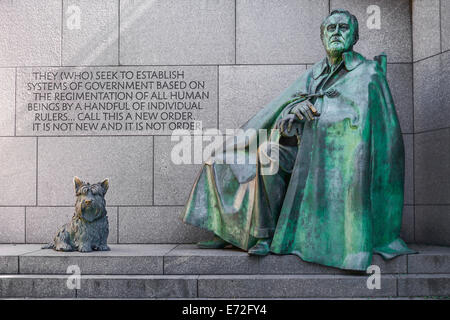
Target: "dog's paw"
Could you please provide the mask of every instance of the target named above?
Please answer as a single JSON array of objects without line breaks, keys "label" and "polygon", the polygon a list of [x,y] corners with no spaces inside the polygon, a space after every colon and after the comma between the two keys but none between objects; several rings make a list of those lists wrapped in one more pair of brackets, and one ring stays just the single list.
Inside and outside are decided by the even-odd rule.
[{"label": "dog's paw", "polygon": [[71,246],[67,244],[59,244],[55,246],[55,250],[58,251],[67,252],[74,251],[72,247],[73,246]]},{"label": "dog's paw", "polygon": [[93,251],[90,245],[89,246],[85,245],[80,247],[79,247],[78,251],[81,252],[91,252]]},{"label": "dog's paw", "polygon": [[98,251],[110,251],[110,247],[107,245],[101,245],[95,248],[94,249]]}]

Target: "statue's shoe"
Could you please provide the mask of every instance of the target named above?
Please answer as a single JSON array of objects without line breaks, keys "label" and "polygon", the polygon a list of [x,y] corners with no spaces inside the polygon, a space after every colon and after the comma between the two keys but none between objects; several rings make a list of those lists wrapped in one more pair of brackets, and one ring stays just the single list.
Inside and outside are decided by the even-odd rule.
[{"label": "statue's shoe", "polygon": [[256,255],[263,256],[268,255],[270,251],[270,245],[271,241],[268,239],[260,239],[255,245],[248,250],[248,254],[252,255]]},{"label": "statue's shoe", "polygon": [[197,245],[198,248],[207,249],[220,249],[224,248],[229,245],[231,245],[229,243],[217,237],[216,236],[213,240],[198,242]]}]

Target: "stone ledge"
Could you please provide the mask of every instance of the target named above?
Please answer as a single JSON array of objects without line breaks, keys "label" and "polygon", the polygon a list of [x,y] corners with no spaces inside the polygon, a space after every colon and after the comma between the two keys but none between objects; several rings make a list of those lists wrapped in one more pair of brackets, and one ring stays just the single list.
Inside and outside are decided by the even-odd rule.
[{"label": "stone ledge", "polygon": [[96,297],[101,298],[111,298],[115,297],[134,298],[193,298],[197,297],[197,276],[100,276],[86,276],[82,277],[80,289],[77,292],[77,297],[84,298]]},{"label": "stone ledge", "polygon": [[367,276],[339,275],[191,275],[176,276],[172,275],[92,275],[82,276],[80,289],[72,290],[67,288],[67,275],[0,275],[0,298],[135,298],[246,298],[393,298],[418,297],[427,298],[450,297],[450,275],[434,275],[418,274],[416,275],[386,275],[381,277],[381,289],[367,289]]},{"label": "stone ledge", "polygon": [[[87,253],[73,252],[58,252],[40,249],[40,245],[0,245],[0,274],[66,274],[68,265],[78,265],[82,273],[86,275],[181,275],[208,275],[229,274],[250,275],[254,274],[305,275],[325,274],[330,275],[354,275],[354,272],[327,267],[312,263],[308,263],[293,255],[269,255],[265,257],[257,257],[249,256],[246,252],[236,249],[206,250],[197,248],[193,245],[162,244],[158,245],[124,245],[110,244],[112,251]],[[388,261],[383,260],[379,255],[374,255],[373,264],[380,266],[382,275],[397,274],[450,274],[450,247],[444,247],[417,245],[410,245],[420,253],[415,255],[401,256]]]},{"label": "stone ledge", "polygon": [[18,272],[19,258],[16,256],[0,256],[0,274],[17,274]]},{"label": "stone ledge", "polygon": [[[351,274],[351,271],[337,269],[303,261],[295,255],[277,255],[273,254],[263,257],[259,257],[249,256],[246,252],[235,249],[231,249],[209,250],[199,249],[194,245],[179,245],[167,255],[164,258],[164,273],[167,274]],[[389,274],[406,273],[407,269],[406,256],[398,257],[390,261],[385,261],[378,255],[374,255],[373,264],[380,266],[382,274]]]},{"label": "stone ledge", "polygon": [[100,275],[113,274],[163,274],[163,256],[177,245],[164,245],[110,245],[111,251],[83,253],[77,252],[57,252],[53,250],[41,250],[19,256],[19,273],[24,274],[66,274],[67,267],[71,265],[79,265],[82,274]]},{"label": "stone ledge", "polygon": [[398,296],[420,296],[427,297],[444,296],[450,298],[450,274],[415,274],[406,276],[400,275],[398,279]]},{"label": "stone ledge", "polygon": [[19,256],[23,254],[32,252],[40,250],[41,245],[35,245],[31,244],[27,245],[23,244],[12,245],[0,244],[0,274],[15,274],[19,273]]},{"label": "stone ledge", "polygon": [[76,291],[68,289],[67,285],[67,276],[59,275],[53,275],[49,276],[43,275],[0,275],[0,298],[19,298],[23,297],[32,298],[76,298]]},{"label": "stone ledge", "polygon": [[397,281],[395,276],[382,276],[381,281],[381,290],[374,289],[372,290],[367,288],[367,276],[335,275],[260,275],[246,276],[232,275],[223,276],[200,276],[198,280],[198,296],[209,298],[225,298],[223,297],[247,298],[253,297],[262,298],[329,297],[327,298],[339,297],[389,297],[397,295]]},{"label": "stone ledge", "polygon": [[450,247],[415,245],[410,246],[419,252],[419,254],[411,255],[408,256],[408,273],[412,274],[416,273],[429,274],[440,274],[438,273],[446,274],[450,274]]}]

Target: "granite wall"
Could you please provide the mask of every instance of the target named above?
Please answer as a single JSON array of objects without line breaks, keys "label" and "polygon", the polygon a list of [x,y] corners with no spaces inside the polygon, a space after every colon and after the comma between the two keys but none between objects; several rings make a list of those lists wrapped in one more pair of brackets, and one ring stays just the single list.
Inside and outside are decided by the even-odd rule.
[{"label": "granite wall", "polygon": [[450,36],[446,33],[450,31],[450,0],[413,0],[412,5],[413,64],[414,128],[414,168],[415,242],[450,245]]},{"label": "granite wall", "polygon": [[[32,129],[26,102],[31,95],[26,86],[33,72],[85,70],[89,71],[158,70],[181,70],[191,77],[206,81],[210,98],[195,118],[206,127],[224,129],[238,127],[281,92],[303,72],[325,55],[319,39],[319,24],[331,9],[346,8],[356,15],[360,24],[360,40],[355,49],[370,59],[385,50],[388,57],[388,77],[400,120],[406,148],[405,206],[402,234],[405,240],[450,244],[448,205],[450,128],[444,84],[449,78],[442,70],[449,62],[448,48],[450,44],[444,37],[436,38],[440,30],[450,30],[449,21],[444,18],[450,7],[449,1],[369,0],[188,0],[145,1],[135,0],[6,0],[0,2],[1,33],[0,76],[0,243],[42,243],[50,240],[59,226],[70,219],[73,211],[74,198],[72,180],[75,175],[92,183],[110,177],[110,190],[106,196],[111,228],[109,242],[114,243],[192,243],[209,236],[207,232],[182,224],[179,216],[200,165],[174,165],[170,160],[170,131],[100,133],[87,131],[44,132]],[[380,8],[380,29],[374,28],[373,20]]]}]

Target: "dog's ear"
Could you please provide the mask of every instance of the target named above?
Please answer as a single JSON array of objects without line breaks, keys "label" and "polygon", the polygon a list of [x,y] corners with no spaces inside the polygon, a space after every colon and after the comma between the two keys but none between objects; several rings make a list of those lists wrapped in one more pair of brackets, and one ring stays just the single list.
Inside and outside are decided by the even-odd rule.
[{"label": "dog's ear", "polygon": [[109,179],[107,178],[103,180],[100,184],[104,190],[104,193],[105,195],[109,187]]},{"label": "dog's ear", "polygon": [[73,180],[74,182],[75,192],[77,192],[77,190],[81,187],[83,183],[80,179],[81,178],[79,178],[75,176]]}]

